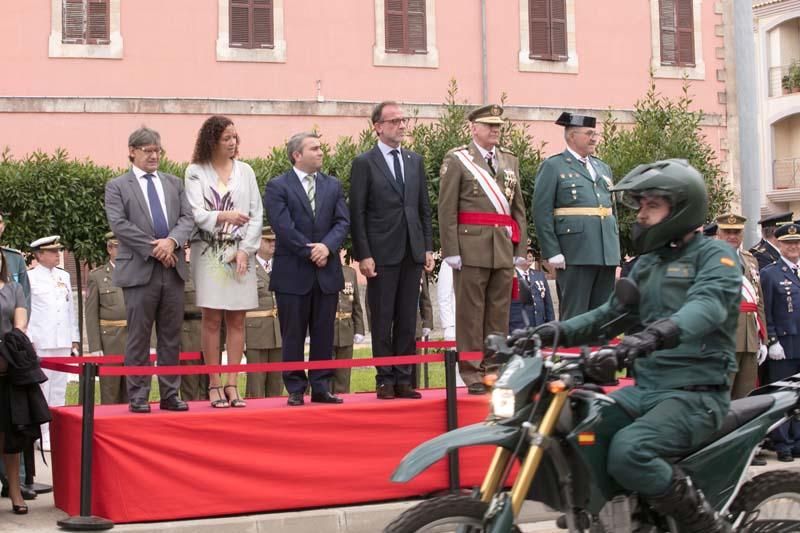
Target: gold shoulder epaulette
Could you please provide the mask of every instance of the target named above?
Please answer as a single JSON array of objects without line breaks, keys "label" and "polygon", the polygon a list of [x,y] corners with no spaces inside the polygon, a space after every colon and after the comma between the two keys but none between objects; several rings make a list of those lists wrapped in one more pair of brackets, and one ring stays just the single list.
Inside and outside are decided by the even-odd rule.
[{"label": "gold shoulder epaulette", "polygon": [[512,154],[513,156],[513,152],[510,150],[504,147],[498,147],[498,150],[505,153]]}]

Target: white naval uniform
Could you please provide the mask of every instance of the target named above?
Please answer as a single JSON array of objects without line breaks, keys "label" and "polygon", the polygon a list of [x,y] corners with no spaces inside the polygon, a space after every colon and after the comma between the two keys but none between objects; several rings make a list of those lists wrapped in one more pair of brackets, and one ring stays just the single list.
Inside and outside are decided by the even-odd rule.
[{"label": "white naval uniform", "polygon": [[[440,266],[437,282],[437,298],[441,325],[444,335],[444,340],[449,341],[455,340],[456,336],[456,308],[455,293],[453,279],[453,269],[443,260]],[[465,385],[459,373],[456,373],[456,385],[461,387]]]},{"label": "white naval uniform", "polygon": [[[80,341],[77,316],[74,305],[70,276],[65,270],[58,268],[48,269],[40,264],[28,272],[31,289],[31,312],[27,333],[40,357],[71,355],[72,343]],[[64,406],[68,374],[61,372],[42,369],[49,380],[40,386],[49,406]],[[50,449],[49,423],[42,426],[42,443],[45,450]]]}]

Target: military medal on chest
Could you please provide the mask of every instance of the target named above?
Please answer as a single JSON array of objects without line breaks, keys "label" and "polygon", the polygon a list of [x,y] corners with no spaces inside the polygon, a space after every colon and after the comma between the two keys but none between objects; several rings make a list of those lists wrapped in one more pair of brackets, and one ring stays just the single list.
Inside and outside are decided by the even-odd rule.
[{"label": "military medal on chest", "polygon": [[509,202],[513,199],[517,179],[514,171],[510,169],[504,169],[504,193]]},{"label": "military medal on chest", "polygon": [[345,282],[344,288],[342,292],[343,292],[344,295],[348,296],[351,303],[354,299],[353,295],[354,293],[353,283],[351,282]]},{"label": "military medal on chest", "polygon": [[540,296],[543,300],[545,298],[546,290],[545,286],[545,282],[541,280],[537,280],[536,279],[535,284],[540,294]]}]

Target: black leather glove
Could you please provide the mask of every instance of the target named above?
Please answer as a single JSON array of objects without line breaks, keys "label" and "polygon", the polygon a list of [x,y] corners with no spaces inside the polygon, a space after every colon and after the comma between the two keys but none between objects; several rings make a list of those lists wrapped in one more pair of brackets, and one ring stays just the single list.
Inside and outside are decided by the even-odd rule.
[{"label": "black leather glove", "polygon": [[551,321],[535,328],[536,332],[540,339],[543,347],[550,347],[554,342],[557,335],[561,341],[563,341],[563,337],[559,321]]},{"label": "black leather glove", "polygon": [[584,363],[584,373],[586,381],[601,385],[613,385],[617,383],[616,374],[618,367],[618,362],[616,354],[613,349],[602,349]]},{"label": "black leather glove", "polygon": [[679,344],[680,329],[671,319],[661,319],[651,324],[644,330],[638,333],[626,335],[615,349],[619,369],[623,368],[629,365],[638,357],[647,355],[656,350],[673,348]]}]

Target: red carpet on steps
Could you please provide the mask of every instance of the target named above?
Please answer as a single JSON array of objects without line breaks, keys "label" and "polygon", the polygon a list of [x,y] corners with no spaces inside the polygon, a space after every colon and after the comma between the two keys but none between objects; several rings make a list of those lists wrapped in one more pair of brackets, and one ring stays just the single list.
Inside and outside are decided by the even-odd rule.
[{"label": "red carpet on steps", "polygon": [[[445,459],[408,484],[395,484],[388,479],[404,455],[419,444],[446,431],[445,390],[427,390],[421,400],[380,401],[371,393],[344,395],[344,405],[309,404],[301,407],[287,407],[285,398],[249,400],[246,409],[212,409],[207,402],[191,402],[189,412],[161,412],[155,403],[151,414],[130,414],[126,405],[98,406],[95,412],[92,513],[120,523],[170,520],[356,504],[414,497],[448,488],[447,465]],[[55,506],[71,515],[79,514],[81,424],[81,407],[54,408],[51,430]],[[477,447],[460,451],[461,485],[469,488],[481,483],[492,454],[492,447]],[[469,396],[459,389],[458,400],[459,426],[480,422],[488,413],[489,396]]]}]

